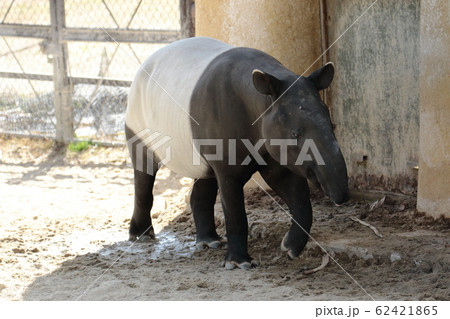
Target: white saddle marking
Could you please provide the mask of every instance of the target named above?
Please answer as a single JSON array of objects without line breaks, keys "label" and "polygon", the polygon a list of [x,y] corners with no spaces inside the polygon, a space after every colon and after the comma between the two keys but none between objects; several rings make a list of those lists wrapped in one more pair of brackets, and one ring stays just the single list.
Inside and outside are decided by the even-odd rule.
[{"label": "white saddle marking", "polygon": [[203,37],[199,37],[177,41],[157,51],[145,61],[137,73],[131,87],[128,99],[128,106],[126,114],[126,122],[128,127],[137,134],[146,129],[171,137],[170,141],[156,148],[154,143],[145,144],[161,160],[166,159],[166,149],[170,146],[170,160],[164,165],[179,175],[194,178],[200,178],[205,176],[209,168],[206,162],[202,158],[200,165],[193,165],[193,146],[191,125],[203,125],[190,117],[190,102],[192,93],[196,84],[210,62],[217,56],[233,47],[215,39]]}]

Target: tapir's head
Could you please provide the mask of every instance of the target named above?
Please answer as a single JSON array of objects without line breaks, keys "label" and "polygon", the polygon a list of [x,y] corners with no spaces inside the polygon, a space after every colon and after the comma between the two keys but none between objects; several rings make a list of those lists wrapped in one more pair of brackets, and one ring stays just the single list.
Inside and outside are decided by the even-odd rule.
[{"label": "tapir's head", "polygon": [[253,70],[253,84],[258,91],[267,96],[267,105],[268,109],[262,118],[262,136],[266,139],[265,146],[271,157],[297,174],[305,177],[315,184],[319,183],[324,192],[335,204],[340,204],[348,200],[348,181],[346,165],[333,131],[333,127],[328,109],[319,96],[319,91],[328,87],[333,79],[334,71],[333,64],[329,63],[317,70],[307,77],[298,77],[290,75],[284,76],[277,76],[258,70]]}]

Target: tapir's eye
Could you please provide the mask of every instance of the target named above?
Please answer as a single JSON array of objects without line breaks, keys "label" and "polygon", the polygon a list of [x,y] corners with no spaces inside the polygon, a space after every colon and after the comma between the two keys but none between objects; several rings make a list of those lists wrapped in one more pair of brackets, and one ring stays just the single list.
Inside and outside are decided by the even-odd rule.
[{"label": "tapir's eye", "polygon": [[294,131],[293,130],[292,135],[295,139],[297,139],[301,136],[300,135],[298,131]]}]

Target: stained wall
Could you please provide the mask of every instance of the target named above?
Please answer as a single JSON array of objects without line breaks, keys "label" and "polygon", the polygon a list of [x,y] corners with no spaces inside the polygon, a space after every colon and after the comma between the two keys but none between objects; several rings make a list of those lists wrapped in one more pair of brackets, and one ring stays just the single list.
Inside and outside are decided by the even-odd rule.
[{"label": "stained wall", "polygon": [[366,188],[401,192],[415,194],[417,190],[417,176],[419,137],[419,76],[420,0],[378,1],[364,13],[373,2],[372,0],[350,1],[339,1],[327,0],[329,44],[337,41],[330,50],[329,57],[336,65],[336,76],[331,87],[330,97],[333,119],[337,127],[336,134],[342,148],[347,165],[355,186]]},{"label": "stained wall", "polygon": [[422,0],[421,5],[420,34],[421,38],[420,43],[420,136],[419,159],[419,179],[418,200],[417,204],[418,210],[423,211],[435,217],[442,215],[450,216],[450,52],[450,10],[448,2],[442,1]]}]

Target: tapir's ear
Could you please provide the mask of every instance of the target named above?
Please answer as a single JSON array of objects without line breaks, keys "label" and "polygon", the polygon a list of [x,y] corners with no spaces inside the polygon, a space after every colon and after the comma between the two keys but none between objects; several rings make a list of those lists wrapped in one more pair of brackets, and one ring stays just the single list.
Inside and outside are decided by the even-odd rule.
[{"label": "tapir's ear", "polygon": [[333,79],[334,73],[334,67],[333,63],[329,62],[309,75],[308,78],[310,80],[315,84],[318,90],[322,90],[330,86],[331,83]]},{"label": "tapir's ear", "polygon": [[257,69],[255,69],[252,73],[253,83],[256,89],[262,94],[275,96],[278,94],[280,86],[281,86],[281,81],[275,77],[269,74],[264,72]]}]

